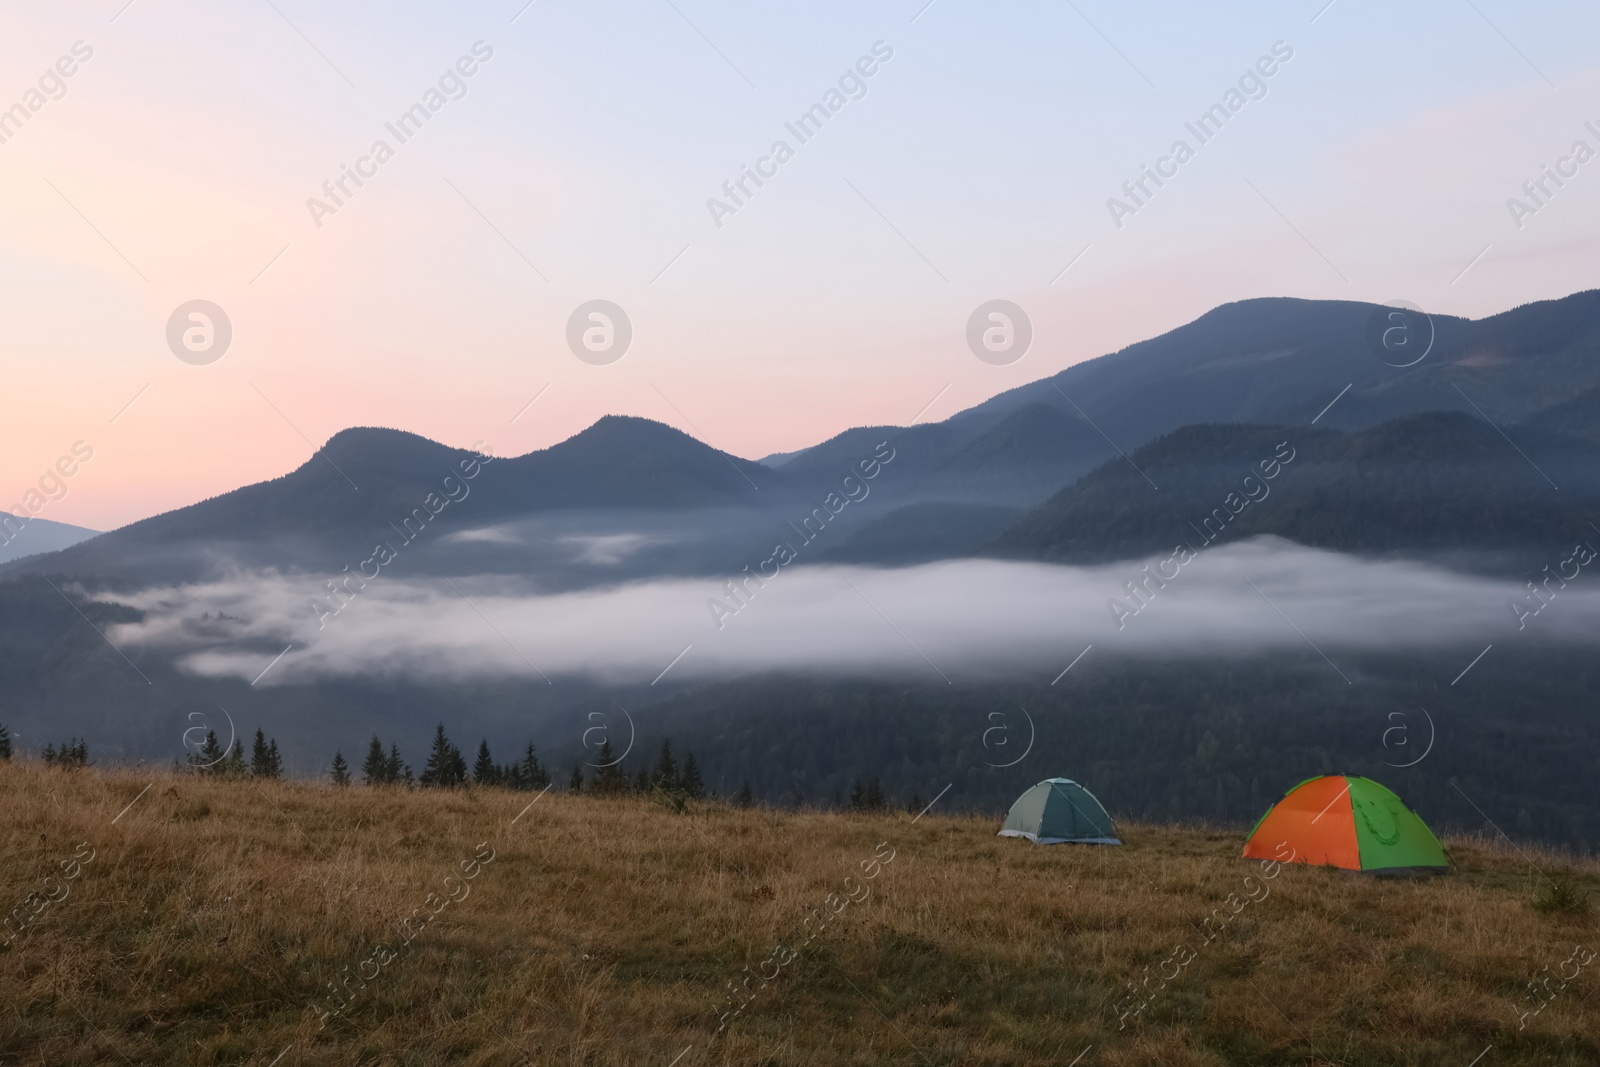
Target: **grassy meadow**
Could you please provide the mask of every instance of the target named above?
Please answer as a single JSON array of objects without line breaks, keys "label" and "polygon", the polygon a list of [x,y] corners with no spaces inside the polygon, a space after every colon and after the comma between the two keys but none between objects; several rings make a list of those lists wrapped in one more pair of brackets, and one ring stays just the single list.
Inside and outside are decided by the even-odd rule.
[{"label": "grassy meadow", "polygon": [[0,764],[0,912],[0,1064],[348,1065],[697,1064],[1425,1065],[1600,1064],[1600,961],[1584,962],[1600,944],[1600,865],[1541,850],[1463,837],[1445,841],[1457,868],[1448,878],[1399,882],[1305,867],[1281,867],[1273,878],[1239,856],[1241,832],[1122,824],[1126,847],[1040,847],[996,836],[997,818],[772,811],[706,802],[680,812],[660,796],[599,797],[486,790],[427,791],[209,779],[167,772],[61,770],[16,760]]}]

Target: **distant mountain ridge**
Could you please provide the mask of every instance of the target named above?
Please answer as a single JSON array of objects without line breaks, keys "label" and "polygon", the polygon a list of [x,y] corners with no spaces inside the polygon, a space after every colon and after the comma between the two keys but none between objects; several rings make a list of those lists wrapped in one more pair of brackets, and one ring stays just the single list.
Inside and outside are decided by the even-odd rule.
[{"label": "distant mountain ridge", "polygon": [[[1572,452],[1578,440],[1600,443],[1600,291],[1522,306],[1479,321],[1433,315],[1429,353],[1412,367],[1391,367],[1370,346],[1371,323],[1388,309],[1358,302],[1265,298],[1224,305],[1173,331],[1003,393],[938,423],[850,429],[807,449],[768,457],[777,467],[723,453],[667,425],[630,416],[607,416],[564,442],[521,456],[492,458],[449,514],[452,534],[483,527],[517,527],[525,550],[511,553],[484,540],[456,546],[459,567],[489,560],[498,571],[557,573],[582,556],[545,551],[539,546],[566,538],[621,537],[653,545],[628,574],[712,572],[775,522],[808,514],[881,441],[890,440],[898,458],[872,487],[873,503],[843,516],[818,558],[854,558],[838,546],[863,524],[874,524],[861,558],[884,562],[971,551],[1009,509],[1038,508],[1107,462],[1191,425],[1296,425],[1359,431],[1423,412],[1456,412],[1562,438],[1557,452]],[[221,565],[319,568],[359,549],[418,507],[473,454],[404,431],[364,427],[340,431],[296,470],[47,554],[0,564],[0,578],[44,571],[142,581],[189,577]],[[962,510],[960,522],[890,521],[897,509],[938,503]],[[1032,550],[1088,545],[1064,526],[1049,533],[1031,516]],[[597,566],[582,581],[624,574]],[[671,547],[722,538],[706,548]]]},{"label": "distant mountain ridge", "polygon": [[99,531],[42,518],[11,516],[0,516],[0,561],[0,564],[32,555],[58,551],[99,535]]}]

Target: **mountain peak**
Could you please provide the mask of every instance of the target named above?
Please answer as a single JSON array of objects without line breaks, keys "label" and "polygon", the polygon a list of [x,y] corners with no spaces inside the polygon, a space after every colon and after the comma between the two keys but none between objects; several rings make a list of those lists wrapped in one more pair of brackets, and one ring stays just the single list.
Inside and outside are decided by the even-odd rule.
[{"label": "mountain peak", "polygon": [[584,430],[574,436],[568,442],[586,439],[613,441],[691,441],[705,447],[704,443],[668,424],[655,420],[637,416],[609,414],[601,417]]}]

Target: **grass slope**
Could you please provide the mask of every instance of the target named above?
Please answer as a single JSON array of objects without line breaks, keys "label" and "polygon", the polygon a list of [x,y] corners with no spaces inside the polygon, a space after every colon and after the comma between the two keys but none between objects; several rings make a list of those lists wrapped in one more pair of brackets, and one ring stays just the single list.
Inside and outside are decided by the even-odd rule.
[{"label": "grass slope", "polygon": [[[0,1064],[681,1064],[1451,1064],[1533,1064],[1600,1064],[1600,965],[1560,985],[1575,944],[1600,945],[1592,911],[1540,911],[1534,904],[1545,875],[1600,886],[1600,866],[1465,838],[1447,841],[1459,869],[1449,878],[1407,883],[1290,866],[1263,883],[1259,866],[1239,860],[1240,833],[1123,824],[1126,848],[1042,847],[995,837],[996,819],[797,813],[698,804],[686,816],[652,800],[549,793],[524,812],[530,795],[483,790],[437,793],[208,780],[163,773],[60,771],[18,761],[0,765],[4,908],[38,891],[33,920],[0,953]],[[1120,1033],[1118,1016],[1146,969],[1179,972]],[[318,1026],[331,981],[361,971],[347,1009]],[[717,1034],[733,981],[749,976],[750,1002]],[[1532,979],[1548,978],[1545,1009],[1518,1029]],[[1199,926],[1216,909],[1229,918],[1209,944]],[[1229,893],[1261,896],[1233,916]],[[1181,944],[1193,955],[1183,968],[1169,962]],[[407,949],[398,924],[417,914]]]}]

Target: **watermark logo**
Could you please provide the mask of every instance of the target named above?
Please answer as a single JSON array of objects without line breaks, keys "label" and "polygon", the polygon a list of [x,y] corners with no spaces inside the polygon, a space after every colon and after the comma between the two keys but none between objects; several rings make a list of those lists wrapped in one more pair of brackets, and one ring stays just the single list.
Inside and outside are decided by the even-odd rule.
[{"label": "watermark logo", "polygon": [[[1382,743],[1385,750],[1398,755],[1407,756],[1416,749],[1411,745],[1410,727],[1407,721],[1407,713],[1399,711],[1389,712],[1387,718],[1392,724],[1383,732]],[[1385,761],[1387,766],[1403,769],[1418,765],[1430,752],[1435,740],[1435,729],[1429,713],[1424,708],[1419,708],[1425,718],[1427,729],[1427,739],[1420,755],[1408,762],[1400,763]]]},{"label": "watermark logo", "polygon": [[1010,301],[996,299],[979,305],[970,316],[966,328],[966,337],[969,348],[980,361],[996,366],[1006,366],[1019,361],[1029,349],[1033,336],[1031,321],[1023,308]]},{"label": "watermark logo", "polygon": [[209,300],[192,300],[178,306],[169,317],[166,329],[166,337],[169,348],[179,359],[192,365],[203,366],[216,362],[227,352],[232,340],[232,322],[221,307]]},{"label": "watermark logo", "polygon": [[1366,340],[1370,351],[1383,362],[1395,368],[1407,368],[1421,362],[1430,352],[1435,340],[1435,331],[1431,318],[1415,304],[1401,300],[1392,300],[1383,305],[1376,307],[1369,318],[1366,331]]},{"label": "watermark logo", "polygon": [[[1010,734],[1010,725],[1006,720],[1006,713],[997,711],[988,714],[987,719],[994,724],[985,729],[982,736],[982,744],[986,752],[1003,758],[1010,755],[1015,749]],[[1035,728],[1030,716],[1024,708],[1019,708],[1025,717],[1029,734],[1020,754],[1006,762],[985,761],[987,765],[999,769],[1009,768],[1018,764],[1028,755],[1035,740]]]},{"label": "watermark logo", "polygon": [[227,721],[227,739],[219,745],[214,743],[208,746],[208,738],[215,742],[217,732],[206,712],[190,712],[186,718],[193,724],[182,732],[182,747],[189,753],[188,761],[196,770],[206,770],[225,760],[235,741],[235,727],[228,712],[219,706]]},{"label": "watermark logo", "polygon": [[623,308],[610,301],[597,299],[586,302],[574,310],[567,323],[566,337],[569,348],[579,359],[592,365],[608,365],[621,359],[630,346],[633,333],[631,321]]},{"label": "watermark logo", "polygon": [[[610,742],[609,732],[610,726],[607,713],[598,711],[588,713],[587,718],[593,724],[582,733],[582,744],[585,750],[594,753],[602,758],[603,762],[584,761],[590,766],[597,768],[605,768],[615,766],[628,756],[635,742],[636,732],[630,715],[626,710],[619,708],[624,715],[629,731],[628,741],[620,753],[613,754],[605,748]],[[612,756],[607,761],[604,756]]]}]

